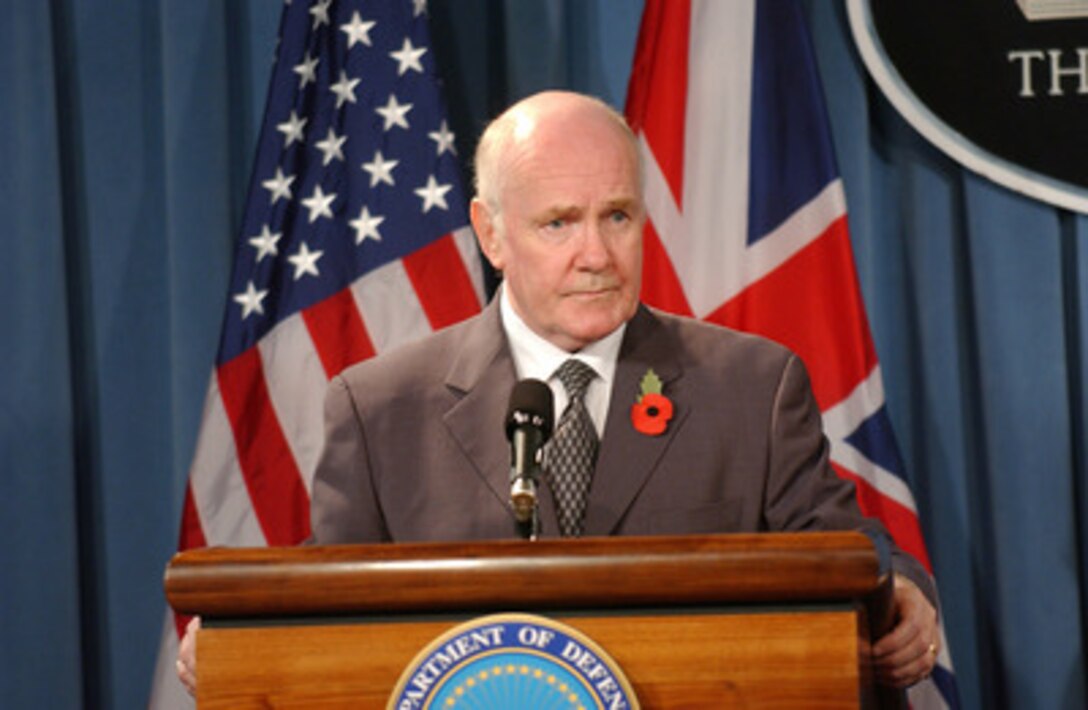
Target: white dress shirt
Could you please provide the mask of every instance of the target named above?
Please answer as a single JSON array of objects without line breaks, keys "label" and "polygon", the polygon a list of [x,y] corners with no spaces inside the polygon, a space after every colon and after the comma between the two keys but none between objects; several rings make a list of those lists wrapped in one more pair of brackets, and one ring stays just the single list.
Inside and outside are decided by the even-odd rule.
[{"label": "white dress shirt", "polygon": [[577,358],[594,369],[598,376],[590,382],[585,395],[585,403],[599,436],[603,435],[615,373],[617,359],[626,325],[626,321],[608,335],[574,353],[567,352],[546,340],[531,330],[515,311],[506,294],[505,288],[501,288],[499,297],[502,324],[510,347],[518,379],[534,378],[546,382],[553,392],[555,408],[554,420],[557,424],[568,402],[568,395],[565,388],[554,374],[562,363],[571,358]]}]

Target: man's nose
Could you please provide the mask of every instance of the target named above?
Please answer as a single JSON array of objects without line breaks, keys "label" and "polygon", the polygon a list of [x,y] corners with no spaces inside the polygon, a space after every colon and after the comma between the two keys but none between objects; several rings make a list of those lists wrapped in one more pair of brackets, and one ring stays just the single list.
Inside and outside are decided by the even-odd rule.
[{"label": "man's nose", "polygon": [[598,223],[592,221],[587,221],[580,240],[580,247],[577,257],[577,265],[582,269],[597,271],[605,269],[612,262],[612,254],[605,234]]}]

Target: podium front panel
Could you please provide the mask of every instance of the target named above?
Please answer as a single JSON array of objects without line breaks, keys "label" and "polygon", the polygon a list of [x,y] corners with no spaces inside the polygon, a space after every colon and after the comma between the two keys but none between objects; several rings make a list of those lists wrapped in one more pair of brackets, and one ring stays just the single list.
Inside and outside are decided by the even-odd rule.
[{"label": "podium front panel", "polygon": [[[859,613],[848,605],[830,605],[818,608],[731,607],[680,613],[658,610],[546,615],[586,635],[612,656],[630,682],[643,708],[857,708],[863,704],[858,691],[866,685],[860,677],[863,629]],[[404,618],[267,623],[209,625],[198,634],[199,709],[247,708],[384,708],[402,673],[426,646],[454,626],[473,617],[467,615],[447,618]]]}]

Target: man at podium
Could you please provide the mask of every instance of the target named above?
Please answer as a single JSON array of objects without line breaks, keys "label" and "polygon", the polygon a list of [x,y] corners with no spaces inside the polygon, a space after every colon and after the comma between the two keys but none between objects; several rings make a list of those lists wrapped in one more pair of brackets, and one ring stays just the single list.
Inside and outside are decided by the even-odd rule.
[{"label": "man at podium", "polygon": [[[327,398],[325,444],[313,483],[312,540],[319,544],[490,539],[514,536],[515,522],[511,501],[510,450],[505,434],[511,390],[528,377],[546,382],[554,397],[555,432],[543,449],[544,472],[537,515],[538,536],[627,535],[862,529],[892,544],[897,625],[872,648],[878,674],[884,683],[903,688],[927,676],[936,661],[938,639],[933,582],[917,562],[894,547],[880,524],[860,515],[851,484],[836,476],[828,462],[828,446],[803,364],[789,351],[764,339],[651,310],[639,303],[645,210],[638,145],[624,118],[599,100],[573,93],[552,91],[533,95],[510,108],[485,129],[476,154],[476,193],[470,217],[483,253],[504,278],[499,293],[480,315],[407,346],[356,365],[332,381]],[[191,690],[195,684],[192,629],[179,653],[179,675]]]}]

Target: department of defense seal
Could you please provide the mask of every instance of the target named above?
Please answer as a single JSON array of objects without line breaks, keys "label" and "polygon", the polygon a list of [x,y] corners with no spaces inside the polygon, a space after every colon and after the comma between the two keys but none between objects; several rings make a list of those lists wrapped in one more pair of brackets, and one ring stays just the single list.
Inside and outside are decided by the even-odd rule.
[{"label": "department of defense seal", "polygon": [[477,618],[453,628],[430,643],[404,670],[386,706],[391,710],[470,708],[474,710],[551,708],[568,710],[638,710],[639,704],[629,683],[616,663],[596,643],[573,628],[544,617],[522,614],[501,614]]}]

